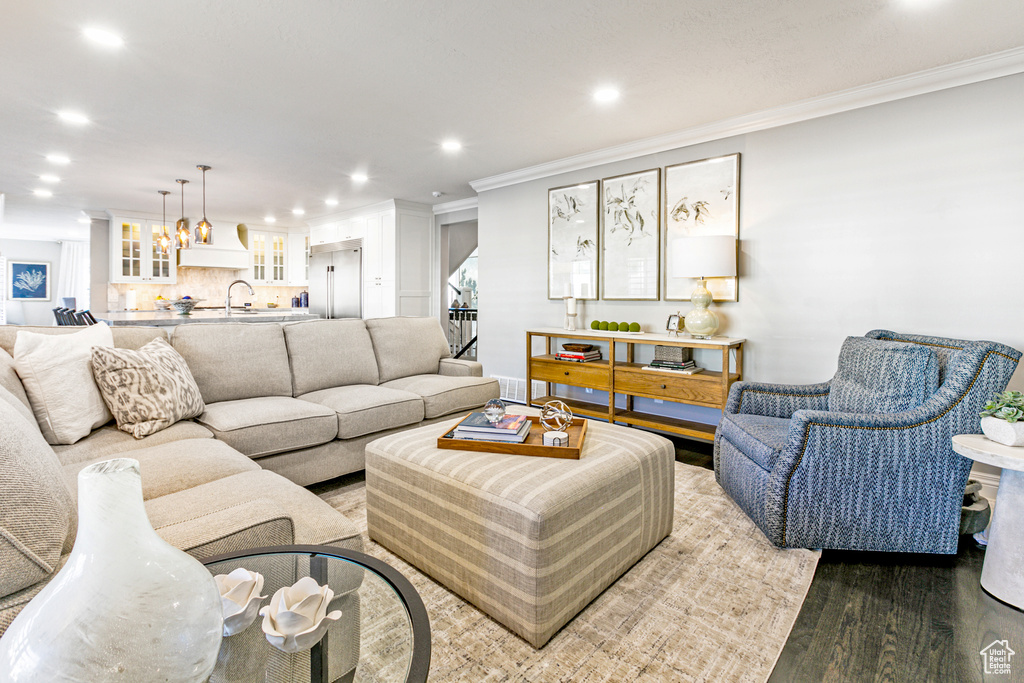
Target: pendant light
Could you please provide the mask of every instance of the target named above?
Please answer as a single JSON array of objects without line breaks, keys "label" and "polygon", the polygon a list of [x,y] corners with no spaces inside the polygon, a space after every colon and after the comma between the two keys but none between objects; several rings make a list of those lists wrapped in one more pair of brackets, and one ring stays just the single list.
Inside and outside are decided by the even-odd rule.
[{"label": "pendant light", "polygon": [[166,197],[170,192],[165,190],[157,191],[162,195],[163,201],[163,219],[161,225],[161,232],[158,241],[161,255],[169,255],[171,249],[172,241],[166,219]]},{"label": "pendant light", "polygon": [[197,168],[203,172],[203,218],[196,226],[195,230],[194,241],[197,244],[212,244],[212,229],[213,227],[206,217],[205,204],[205,172],[212,169],[207,165],[197,165]]},{"label": "pendant light", "polygon": [[184,210],[183,195],[184,187],[189,181],[185,179],[178,179],[175,181],[181,185],[181,192],[182,200],[181,209],[181,218],[177,221],[176,228],[176,235],[175,246],[179,249],[191,249],[191,235],[188,229],[187,223],[184,217]]}]

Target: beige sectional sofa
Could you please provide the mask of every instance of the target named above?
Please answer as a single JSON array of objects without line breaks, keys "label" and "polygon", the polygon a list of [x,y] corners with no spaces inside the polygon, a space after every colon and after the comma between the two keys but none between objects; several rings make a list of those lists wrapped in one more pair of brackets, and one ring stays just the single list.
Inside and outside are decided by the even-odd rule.
[{"label": "beige sectional sofa", "polygon": [[[0,326],[0,537],[0,559],[18,558],[18,569],[9,561],[0,572],[0,634],[66,560],[74,538],[74,495],[78,472],[89,464],[114,457],[131,457],[140,461],[144,498],[151,523],[168,542],[198,557],[265,545],[319,544],[360,549],[361,539],[352,523],[302,486],[364,469],[364,444],[380,436],[437,420],[456,412],[476,408],[499,394],[496,380],[483,378],[479,363],[452,360],[438,320],[430,318],[394,318],[375,320],[325,320],[283,324],[236,323],[180,325],[169,335],[172,346],[185,358],[206,403],[206,411],[194,421],[183,421],[139,440],[109,423],[72,445],[49,446],[41,434],[11,355],[18,330],[68,335],[77,329]],[[125,327],[112,329],[115,347],[137,349],[157,337],[168,337],[166,328]],[[70,519],[53,513],[69,495],[72,507]]]}]

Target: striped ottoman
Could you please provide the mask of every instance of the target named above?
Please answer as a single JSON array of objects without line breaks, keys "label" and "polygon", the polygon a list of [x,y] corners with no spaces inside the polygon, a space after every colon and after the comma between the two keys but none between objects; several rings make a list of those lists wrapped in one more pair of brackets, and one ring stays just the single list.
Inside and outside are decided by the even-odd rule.
[{"label": "striped ottoman", "polygon": [[366,505],[369,536],[472,604],[538,648],[667,535],[673,526],[674,448],[669,440],[649,433],[594,421],[590,422],[581,460],[571,460],[436,449],[436,438],[456,423],[456,419],[380,438],[366,446]]}]

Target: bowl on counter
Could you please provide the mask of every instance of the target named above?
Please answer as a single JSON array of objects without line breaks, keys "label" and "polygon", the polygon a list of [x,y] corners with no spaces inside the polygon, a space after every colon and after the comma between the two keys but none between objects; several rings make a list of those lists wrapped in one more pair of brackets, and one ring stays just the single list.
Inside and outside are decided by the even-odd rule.
[{"label": "bowl on counter", "polygon": [[158,299],[153,301],[155,310],[161,310],[165,311],[170,310],[171,306],[173,302],[168,299]]},{"label": "bowl on counter", "polygon": [[172,301],[170,305],[177,311],[179,315],[189,315],[191,312],[202,299],[178,299],[180,300]]}]

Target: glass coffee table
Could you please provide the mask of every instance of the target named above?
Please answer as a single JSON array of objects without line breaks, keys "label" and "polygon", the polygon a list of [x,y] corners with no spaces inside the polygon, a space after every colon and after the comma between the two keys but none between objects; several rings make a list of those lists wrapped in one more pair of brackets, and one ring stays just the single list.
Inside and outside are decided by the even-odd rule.
[{"label": "glass coffee table", "polygon": [[303,577],[311,577],[321,585],[327,585],[335,592],[327,611],[341,610],[342,616],[329,626],[324,637],[310,649],[292,654],[281,651],[269,643],[261,627],[263,617],[259,616],[245,630],[223,639],[216,667],[209,681],[213,683],[378,683],[393,682],[421,683],[427,680],[430,657],[430,633],[428,617],[422,601],[410,582],[396,570],[383,562],[360,552],[332,547],[299,545],[260,548],[207,558],[202,562],[213,575],[228,574],[239,567],[262,574],[265,580],[261,595],[268,596],[260,605],[267,606],[278,589],[292,585]]}]

